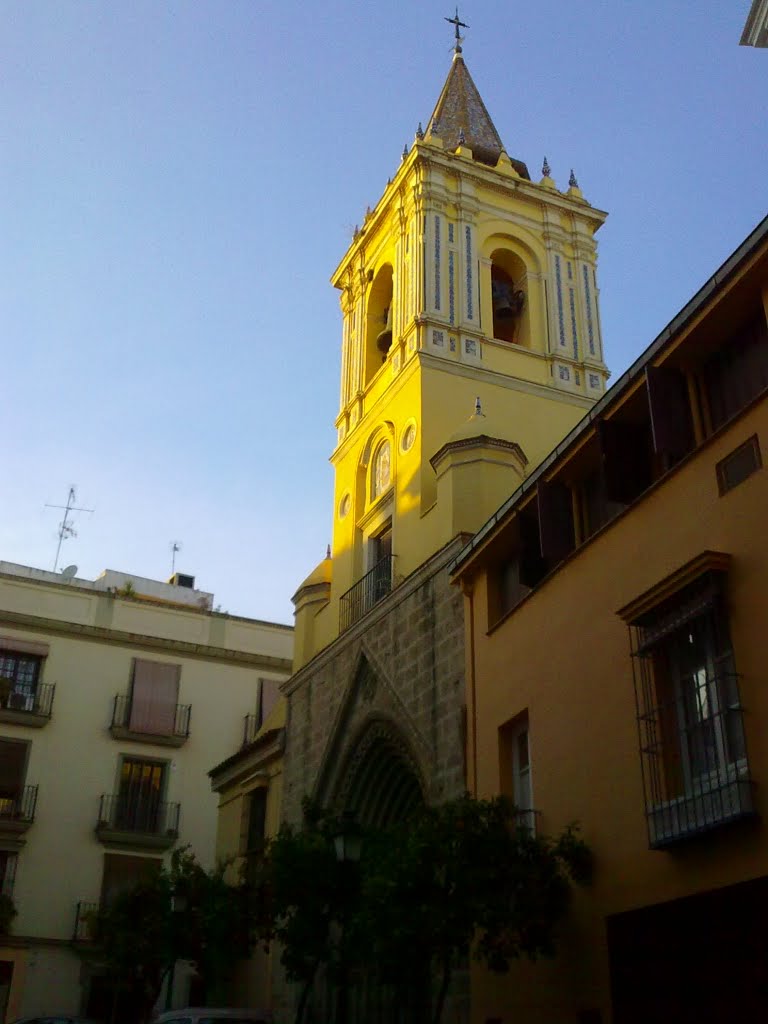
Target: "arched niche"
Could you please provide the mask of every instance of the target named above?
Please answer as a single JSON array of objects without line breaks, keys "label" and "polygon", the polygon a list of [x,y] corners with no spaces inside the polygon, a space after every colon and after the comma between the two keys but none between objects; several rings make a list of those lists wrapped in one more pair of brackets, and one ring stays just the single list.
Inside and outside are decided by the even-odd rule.
[{"label": "arched niche", "polygon": [[517,253],[503,246],[499,246],[490,253],[490,274],[492,333],[493,339],[530,347],[530,336],[528,307],[530,298],[529,294],[528,271],[526,264]]},{"label": "arched niche", "polygon": [[390,263],[384,263],[377,271],[369,289],[367,302],[365,349],[365,384],[367,385],[384,362],[392,343],[392,327],[393,269]]}]

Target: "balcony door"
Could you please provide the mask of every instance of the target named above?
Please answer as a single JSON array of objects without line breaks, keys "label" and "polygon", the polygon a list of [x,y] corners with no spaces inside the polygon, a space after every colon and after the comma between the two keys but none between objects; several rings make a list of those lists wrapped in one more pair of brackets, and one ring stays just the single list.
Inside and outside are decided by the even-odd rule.
[{"label": "balcony door", "polygon": [[181,666],[177,664],[168,664],[134,658],[132,678],[129,726],[132,731],[155,735],[172,736],[175,730]]},{"label": "balcony door", "polygon": [[381,531],[369,539],[369,569],[372,575],[371,582],[371,603],[375,603],[384,597],[390,592],[392,584],[392,558],[392,525],[390,520]]},{"label": "balcony door", "polygon": [[131,831],[153,833],[159,832],[161,824],[160,819],[165,765],[161,762],[156,762],[125,757],[122,762],[118,800],[116,827]]},{"label": "balcony door", "polygon": [[0,740],[0,817],[13,817],[20,811],[26,771],[29,744],[23,741]]}]

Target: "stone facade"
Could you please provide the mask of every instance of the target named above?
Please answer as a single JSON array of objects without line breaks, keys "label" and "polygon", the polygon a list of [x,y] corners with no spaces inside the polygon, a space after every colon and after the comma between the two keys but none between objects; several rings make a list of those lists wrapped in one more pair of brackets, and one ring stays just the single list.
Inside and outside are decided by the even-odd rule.
[{"label": "stone facade", "polygon": [[366,755],[377,739],[389,746],[392,756],[413,772],[425,801],[433,804],[460,795],[465,789],[463,726],[464,709],[464,629],[462,595],[448,580],[447,566],[462,545],[459,536],[422,565],[367,614],[307,664],[283,686],[288,703],[283,815],[286,821],[300,822],[302,798],[309,795],[325,806],[357,810],[365,817],[365,807],[349,807],[350,799],[366,801],[368,794],[350,789]]}]

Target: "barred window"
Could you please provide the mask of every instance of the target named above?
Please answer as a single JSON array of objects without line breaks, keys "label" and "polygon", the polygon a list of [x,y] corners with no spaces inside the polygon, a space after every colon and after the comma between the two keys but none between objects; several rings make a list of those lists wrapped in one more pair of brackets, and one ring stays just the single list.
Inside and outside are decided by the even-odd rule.
[{"label": "barred window", "polygon": [[663,602],[630,621],[638,724],[650,845],[657,848],[753,812],[739,685],[727,620],[724,588],[725,578],[722,572],[708,571]]}]

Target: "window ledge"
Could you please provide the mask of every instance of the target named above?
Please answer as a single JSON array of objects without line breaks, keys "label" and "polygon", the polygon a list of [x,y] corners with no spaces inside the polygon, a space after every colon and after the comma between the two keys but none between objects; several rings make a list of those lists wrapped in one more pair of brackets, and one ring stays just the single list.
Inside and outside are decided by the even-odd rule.
[{"label": "window ledge", "polygon": [[29,711],[17,710],[6,708],[0,708],[0,723],[24,726],[35,728],[41,728],[48,724],[50,720],[50,715]]},{"label": "window ledge", "polygon": [[139,849],[166,850],[171,848],[176,842],[178,838],[178,831],[172,830],[162,833],[144,833],[113,828],[107,823],[99,823],[96,827],[95,832],[98,839],[102,844],[123,849]]},{"label": "window ledge", "polygon": [[652,849],[661,849],[726,824],[755,814],[752,796],[752,784],[748,777],[739,777],[718,786],[700,788],[698,792],[693,792],[667,802],[652,806],[647,813],[649,837],[649,844]]},{"label": "window ledge", "polygon": [[[126,740],[153,745],[178,748],[184,745],[188,739],[188,735],[160,734],[138,732],[127,728],[114,725],[110,727],[110,732],[114,739]],[[0,716],[0,721],[4,720]]]}]

